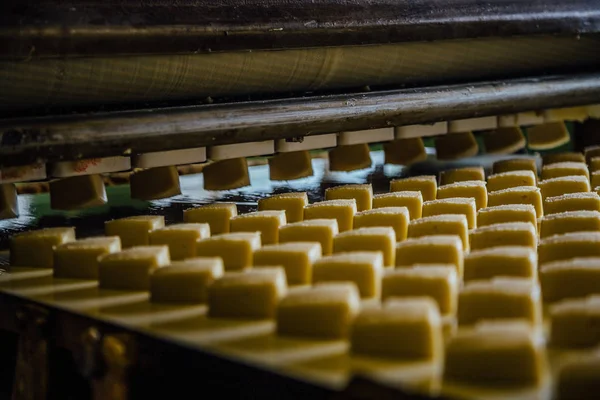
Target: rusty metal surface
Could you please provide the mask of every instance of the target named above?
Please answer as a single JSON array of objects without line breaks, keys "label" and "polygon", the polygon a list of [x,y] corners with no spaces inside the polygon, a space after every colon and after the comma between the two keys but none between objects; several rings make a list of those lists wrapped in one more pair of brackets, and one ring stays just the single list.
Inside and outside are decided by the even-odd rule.
[{"label": "rusty metal surface", "polygon": [[596,0],[494,0],[488,1],[468,0],[173,0],[4,0],[0,5],[0,58],[27,59],[41,57],[131,54],[166,54],[349,45],[482,37],[540,34],[558,34],[575,35],[600,31],[600,3]]},{"label": "rusty metal surface", "polygon": [[594,104],[600,101],[600,74],[573,75],[495,82],[364,93],[298,98],[293,99],[143,110],[139,111],[16,120],[0,121],[0,165],[5,166],[26,164],[38,160],[50,161],[168,150],[222,144],[249,142],[262,140],[423,123],[560,107]]}]

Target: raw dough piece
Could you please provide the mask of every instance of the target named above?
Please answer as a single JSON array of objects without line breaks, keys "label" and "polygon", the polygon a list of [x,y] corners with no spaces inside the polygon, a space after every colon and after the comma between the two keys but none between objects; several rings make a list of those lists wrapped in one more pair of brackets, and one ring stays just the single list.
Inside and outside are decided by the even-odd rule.
[{"label": "raw dough piece", "polygon": [[357,211],[364,211],[372,209],[373,192],[371,184],[348,184],[325,189],[325,200],[327,201],[331,200],[350,199],[355,199]]},{"label": "raw dough piece", "polygon": [[524,170],[513,171],[490,175],[487,181],[487,188],[488,192],[492,192],[515,187],[530,186],[536,186],[537,178],[532,171]]},{"label": "raw dough piece", "polygon": [[468,228],[472,229],[476,227],[476,203],[474,198],[445,198],[447,199],[442,199],[425,202],[423,204],[422,213],[423,217],[427,217],[432,216],[448,214],[456,214],[463,215],[467,218]]},{"label": "raw dough piece", "polygon": [[582,153],[576,152],[561,152],[559,153],[552,153],[546,154],[542,156],[542,162],[543,166],[554,164],[556,163],[569,162],[586,163],[585,157]]},{"label": "raw dough piece", "polygon": [[205,166],[202,172],[204,181],[204,190],[227,190],[239,188],[251,185],[250,183],[247,160],[244,156],[240,158],[236,158],[217,161],[209,164]]},{"label": "raw dough piece", "polygon": [[483,167],[465,167],[463,168],[453,169],[442,171],[440,174],[440,185],[445,185],[464,181],[485,180],[485,173]]},{"label": "raw dough piece", "polygon": [[488,195],[485,181],[466,181],[440,186],[437,192],[437,199],[458,198],[474,198],[476,203],[477,210],[484,207],[487,207],[488,199]]},{"label": "raw dough piece", "polygon": [[529,149],[534,150],[547,150],[561,146],[569,142],[570,140],[570,135],[563,121],[555,122],[547,123],[530,127],[527,129],[528,145]]},{"label": "raw dough piece", "polygon": [[196,245],[199,240],[210,237],[211,234],[209,225],[205,223],[184,223],[182,224],[175,224],[150,232],[149,241],[150,245],[167,245],[169,248],[170,258],[176,261],[194,257],[196,253]]},{"label": "raw dough piece", "polygon": [[216,280],[208,288],[208,317],[213,318],[237,318],[270,319],[275,318],[278,302],[286,295],[287,289],[285,273],[282,267],[276,268],[263,268],[240,272],[231,272]]},{"label": "raw dough piece", "polygon": [[313,265],[313,282],[352,282],[356,284],[362,298],[378,298],[381,293],[381,283],[383,272],[383,255],[379,252],[353,252],[349,253],[340,253],[318,259]]},{"label": "raw dough piece", "polygon": [[332,253],[333,249],[333,237],[338,234],[338,225],[336,219],[314,219],[285,225],[280,227],[279,232],[279,243],[298,242],[316,242],[320,243],[322,249],[323,255],[328,255]]},{"label": "raw dough piece", "polygon": [[537,245],[537,230],[533,224],[524,222],[510,222],[491,225],[479,228],[471,231],[469,237],[471,250],[478,250],[500,246],[526,246],[535,249]]},{"label": "raw dough piece", "polygon": [[495,174],[513,171],[528,170],[533,172],[537,177],[537,164],[535,159],[531,158],[514,158],[510,159],[502,160],[493,163],[493,174]]},{"label": "raw dough piece", "polygon": [[459,295],[457,316],[459,325],[469,325],[487,319],[523,319],[534,326],[542,322],[542,314],[539,285],[530,279],[507,277],[496,277],[485,281],[473,281],[465,284]]},{"label": "raw dough piece", "polygon": [[543,166],[541,176],[542,180],[570,176],[585,176],[588,180],[590,176],[587,165],[583,162],[562,162],[558,163],[554,163],[549,165]]},{"label": "raw dough piece", "polygon": [[229,233],[230,229],[230,219],[238,215],[236,203],[222,202],[220,203],[214,203],[195,208],[188,209],[183,212],[183,220],[187,223],[208,223],[210,226],[210,230],[212,235],[225,233]]},{"label": "raw dough piece", "polygon": [[329,152],[329,171],[350,171],[363,169],[371,167],[372,161],[368,144],[357,144],[353,145],[339,146]]},{"label": "raw dough piece", "polygon": [[487,116],[483,117],[479,117],[448,121],[448,128],[450,133],[458,132],[477,131],[493,129],[497,128],[497,116]]},{"label": "raw dough piece", "polygon": [[416,297],[423,296],[431,298],[435,300],[442,315],[453,315],[456,311],[458,292],[458,279],[455,265],[433,264],[429,265],[415,265],[411,268],[400,268],[390,271],[386,271],[382,283],[382,301],[392,297]]},{"label": "raw dough piece", "polygon": [[435,142],[435,146],[438,160],[444,161],[472,157],[478,154],[479,148],[476,140],[472,132],[462,132],[460,133],[452,133],[442,136],[436,137]]},{"label": "raw dough piece", "polygon": [[173,262],[168,266],[155,270],[150,277],[150,298],[152,302],[163,303],[206,303],[208,287],[217,279],[222,278],[224,271],[223,261],[217,257],[199,257],[180,261]]},{"label": "raw dough piece", "polygon": [[577,348],[595,346],[600,344],[600,330],[597,328],[600,321],[600,296],[595,296],[565,300],[550,307],[550,345],[565,348]]},{"label": "raw dough piece", "polygon": [[273,244],[278,242],[279,230],[280,227],[286,224],[286,212],[282,210],[271,210],[267,211],[261,211],[253,212],[236,216],[230,219],[230,232],[260,232],[261,236],[261,243],[265,245],[268,244]]},{"label": "raw dough piece", "polygon": [[308,205],[308,198],[306,192],[295,192],[291,193],[286,193],[274,195],[266,198],[260,199],[258,202],[258,211],[273,210],[284,210],[286,214],[286,221],[289,223],[299,222],[303,220],[304,207]]},{"label": "raw dough piece", "polygon": [[375,195],[373,199],[373,208],[375,209],[391,207],[404,207],[408,210],[410,219],[414,219],[421,218],[422,214],[423,198],[421,192],[417,191],[401,191],[397,192],[387,193]]},{"label": "raw dough piece", "polygon": [[488,195],[488,206],[490,207],[507,205],[526,204],[532,205],[535,209],[537,218],[541,218],[543,215],[543,207],[541,191],[538,187],[524,186],[518,187],[491,192]]},{"label": "raw dough piece", "polygon": [[396,267],[409,267],[417,265],[432,264],[450,264],[455,266],[457,276],[462,280],[464,259],[462,243],[459,236],[449,235],[438,235],[434,236],[429,236],[413,239],[408,239],[396,245]]},{"label": "raw dough piece", "polygon": [[584,192],[580,193],[572,193],[559,196],[544,198],[544,214],[549,215],[573,211],[600,211],[600,196],[595,192]]},{"label": "raw dough piece", "polygon": [[130,180],[131,197],[134,199],[145,200],[152,200],[168,198],[181,194],[179,175],[176,166],[163,166],[141,170],[132,174]]},{"label": "raw dough piece", "polygon": [[396,239],[394,230],[390,227],[368,227],[345,232],[338,234],[333,240],[333,253],[341,253],[357,251],[379,251],[383,256],[383,260],[384,266],[395,266],[395,249]]},{"label": "raw dough piece", "polygon": [[423,175],[392,180],[390,183],[390,192],[420,191],[422,195],[423,201],[430,201],[436,199],[437,187],[437,179],[435,175]]},{"label": "raw dough piece", "polygon": [[540,265],[554,261],[564,260],[572,258],[587,257],[600,257],[600,232],[573,232],[554,236],[540,240],[538,247],[538,261]]},{"label": "raw dough piece", "polygon": [[477,226],[482,227],[496,224],[514,222],[529,222],[535,227],[537,227],[537,222],[536,211],[533,205],[529,204],[507,204],[483,208],[478,211],[477,216]]},{"label": "raw dough piece", "polygon": [[561,108],[555,109],[545,110],[543,114],[544,116],[545,122],[568,121],[576,121],[581,122],[585,121],[588,117],[588,112],[586,107],[569,107],[565,108]]},{"label": "raw dough piece", "polygon": [[121,240],[121,245],[124,249],[135,246],[142,246],[149,245],[149,240],[150,232],[155,231],[153,230],[164,228],[165,225],[163,216],[148,216],[135,216],[118,219],[105,222],[105,234],[108,236],[119,236]]},{"label": "raw dough piece", "polygon": [[354,217],[353,228],[356,229],[370,227],[381,227],[388,226],[393,228],[396,236],[396,241],[401,241],[406,240],[409,221],[410,219],[407,207],[384,207],[356,213]]},{"label": "raw dough piece", "polygon": [[600,231],[600,212],[596,211],[571,211],[569,212],[561,213],[543,217],[541,223],[540,238],[544,238],[555,235],[573,232],[592,231]]},{"label": "raw dough piece", "polygon": [[150,276],[154,270],[165,266],[170,263],[169,251],[167,246],[138,246],[115,253],[111,253],[100,257],[98,261],[99,265],[98,275],[99,285],[100,289],[146,291],[150,290]]},{"label": "raw dough piece", "polygon": [[106,237],[94,237],[68,242],[57,246],[54,251],[54,274],[55,278],[86,279],[97,280],[98,276],[99,264],[98,260],[100,256],[121,251],[121,242],[119,236],[110,236]]},{"label": "raw dough piece", "polygon": [[98,174],[94,175],[83,175],[70,177],[51,181],[49,184],[51,208],[57,210],[74,210],[100,206],[107,203],[107,198],[106,191],[103,179],[101,175]]},{"label": "raw dough piece", "polygon": [[285,271],[288,285],[304,285],[312,283],[312,267],[314,262],[318,259],[322,257],[322,249],[319,242],[291,242],[289,243],[277,244],[264,246],[256,250],[253,255],[253,263],[254,267],[267,266],[282,266]]},{"label": "raw dough piece", "polygon": [[544,302],[552,302],[564,299],[582,297],[590,295],[600,295],[600,257],[591,257],[587,258],[575,258],[548,263],[544,264],[540,269],[540,280]]},{"label": "raw dough piece", "polygon": [[196,245],[196,256],[203,257],[219,257],[223,260],[225,271],[243,270],[250,267],[252,263],[253,252],[257,249],[261,247],[261,236],[259,232],[239,232],[237,233],[232,233],[217,235],[198,241]]},{"label": "raw dough piece", "polygon": [[562,177],[547,179],[539,183],[538,185],[541,191],[542,197],[544,199],[548,197],[554,197],[569,193],[590,192],[591,190],[589,180],[584,176],[565,176],[567,177]]},{"label": "raw dough piece", "polygon": [[379,357],[413,360],[435,360],[441,357],[443,350],[442,324],[440,314],[434,301],[425,297],[405,299],[391,299],[385,302],[382,307],[363,309],[355,319],[351,329],[350,338],[351,353]]},{"label": "raw dough piece", "polygon": [[509,127],[502,127],[482,134],[485,150],[487,154],[512,154],[526,147],[526,140],[520,127],[516,126]]},{"label": "raw dough piece", "polygon": [[286,336],[309,337],[327,339],[341,339],[347,336],[350,325],[360,309],[360,298],[358,290],[355,284],[348,282],[344,283],[327,283],[319,284],[307,289],[288,293],[279,303],[276,317],[278,335]]},{"label": "raw dough piece", "polygon": [[337,221],[339,232],[347,231],[352,229],[354,215],[357,213],[356,201],[353,199],[344,199],[342,200],[335,200],[323,201],[311,204],[305,207],[304,212],[304,220],[319,219],[336,219]]},{"label": "raw dough piece", "polygon": [[75,228],[71,227],[61,227],[59,228],[48,228],[37,230],[23,232],[14,234],[10,240],[10,264],[14,266],[53,268],[54,260],[53,252],[55,247],[65,243],[75,241]]},{"label": "raw dough piece", "polygon": [[582,355],[563,364],[558,374],[556,396],[556,400],[580,400],[587,399],[593,393],[600,393],[600,351],[596,350],[590,354]]},{"label": "raw dough piece", "polygon": [[519,277],[533,279],[537,277],[537,254],[535,250],[529,247],[523,246],[510,246],[503,245],[496,247],[492,247],[481,250],[473,251],[465,256],[464,261],[464,281],[486,280],[499,276]]},{"label": "raw dough piece", "polygon": [[385,164],[406,165],[410,165],[427,159],[427,155],[423,141],[420,137],[400,139],[390,142],[384,144],[384,150]]},{"label": "raw dough piece", "polygon": [[274,181],[293,180],[308,177],[313,175],[312,158],[309,151],[296,151],[277,154],[268,160],[269,168],[269,179]]},{"label": "raw dough piece", "polygon": [[0,220],[7,219],[16,218],[19,216],[18,197],[17,191],[15,185],[11,183],[5,184],[0,184]]},{"label": "raw dough piece", "polygon": [[456,235],[461,239],[465,250],[469,250],[469,239],[467,218],[463,215],[453,214],[448,214],[442,215],[421,218],[410,222],[408,232],[408,238],[415,238],[436,235]]}]

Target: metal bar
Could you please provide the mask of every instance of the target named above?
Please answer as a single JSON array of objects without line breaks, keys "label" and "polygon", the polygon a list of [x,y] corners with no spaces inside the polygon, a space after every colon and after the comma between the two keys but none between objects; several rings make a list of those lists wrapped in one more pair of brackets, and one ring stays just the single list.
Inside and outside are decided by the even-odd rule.
[{"label": "metal bar", "polygon": [[21,165],[38,160],[76,159],[255,141],[414,124],[562,107],[600,103],[600,73],[574,76],[559,76],[508,81],[434,87],[280,100],[159,109],[55,118],[44,118],[25,120],[7,120],[0,122],[0,166]]},{"label": "metal bar", "polygon": [[369,44],[414,41],[541,34],[577,34],[600,32],[600,9],[596,0],[532,0],[527,2],[516,0],[370,0],[249,0],[242,2],[235,0],[104,0],[4,0],[0,5],[0,58],[22,58],[133,54],[168,54]]}]

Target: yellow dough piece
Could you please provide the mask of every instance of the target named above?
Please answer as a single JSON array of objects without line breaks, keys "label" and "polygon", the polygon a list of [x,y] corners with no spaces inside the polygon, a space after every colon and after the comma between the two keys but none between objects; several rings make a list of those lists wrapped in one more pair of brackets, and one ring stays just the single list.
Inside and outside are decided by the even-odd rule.
[{"label": "yellow dough piece", "polygon": [[151,200],[169,198],[181,194],[180,184],[178,171],[176,166],[162,166],[138,171],[131,175],[130,180],[131,197],[135,199],[144,200]]},{"label": "yellow dough piece", "polygon": [[500,246],[523,246],[535,249],[537,245],[537,231],[535,226],[530,223],[522,222],[510,222],[497,224],[481,227],[471,231],[469,237],[471,250],[477,250]]},{"label": "yellow dough piece", "polygon": [[407,207],[384,207],[356,213],[354,217],[353,228],[357,229],[369,227],[384,227],[388,226],[393,228],[396,236],[396,241],[401,241],[405,240],[407,236],[408,224],[410,219],[409,212]]},{"label": "yellow dough piece", "polygon": [[196,250],[196,245],[199,240],[210,237],[210,226],[205,223],[185,223],[171,225],[150,232],[149,241],[149,245],[167,245],[169,248],[170,258],[176,261],[181,260],[195,256]]},{"label": "yellow dough piece", "polygon": [[188,209],[183,212],[183,220],[187,223],[209,223],[211,234],[216,235],[214,234],[230,233],[230,219],[238,215],[237,211],[237,207],[235,203],[223,202],[221,203],[214,203],[195,208]]},{"label": "yellow dough piece", "polygon": [[600,257],[591,257],[587,258],[575,258],[548,263],[544,264],[540,269],[540,280],[544,302],[552,302],[570,298],[582,297],[595,294],[600,294]]},{"label": "yellow dough piece", "polygon": [[340,200],[335,200],[323,201],[311,204],[305,207],[304,212],[304,220],[321,219],[336,219],[337,221],[339,232],[342,232],[352,230],[354,216],[357,211],[356,201],[353,199],[344,199]]},{"label": "yellow dough piece", "polygon": [[387,193],[375,195],[373,199],[373,208],[375,209],[391,207],[405,207],[408,211],[410,219],[414,219],[421,218],[422,214],[423,198],[421,192],[417,191],[401,191],[397,192]]},{"label": "yellow dough piece", "polygon": [[589,179],[589,173],[587,165],[583,162],[561,162],[559,163],[554,163],[543,167],[541,175],[542,180],[570,176],[583,176]]},{"label": "yellow dough piece", "polygon": [[595,346],[600,344],[600,332],[597,328],[600,317],[600,296],[594,296],[565,300],[550,307],[550,344],[555,347],[570,348],[586,347]]},{"label": "yellow dough piece", "polygon": [[537,178],[532,171],[523,170],[519,171],[513,171],[495,174],[489,176],[487,182],[487,188],[488,192],[492,192],[515,187],[530,186],[536,186],[537,182]]},{"label": "yellow dough piece", "polygon": [[322,249],[319,242],[291,242],[289,243],[277,244],[264,246],[256,250],[253,255],[253,264],[255,267],[266,266],[281,266],[284,268],[288,285],[304,285],[312,283],[312,267],[314,262],[318,259],[322,257]]},{"label": "yellow dough piece", "polygon": [[100,206],[107,203],[107,198],[105,186],[102,176],[98,174],[92,175],[83,175],[54,180],[50,182],[49,187],[51,208],[57,210],[74,210]]},{"label": "yellow dough piece", "polygon": [[168,266],[155,270],[150,277],[150,298],[152,302],[161,303],[197,303],[201,304],[207,302],[207,291],[209,286],[217,279],[221,278],[224,273],[224,268],[222,260],[217,257],[199,257],[180,261],[173,262]]},{"label": "yellow dough piece", "polygon": [[306,192],[295,192],[293,193],[285,193],[271,196],[267,198],[260,199],[258,202],[258,211],[275,210],[284,210],[286,215],[286,221],[289,223],[299,222],[303,220],[304,211],[304,207],[308,205],[308,198]]},{"label": "yellow dough piece", "polygon": [[275,155],[268,160],[269,168],[269,179],[274,181],[289,180],[293,180],[308,177],[313,175],[312,158],[309,151],[299,151],[280,153]]},{"label": "yellow dough piece", "polygon": [[463,215],[451,214],[424,217],[410,222],[408,230],[408,238],[415,238],[436,235],[456,235],[461,239],[465,250],[469,250],[469,239],[467,218]]},{"label": "yellow dough piece", "polygon": [[423,204],[422,213],[423,217],[427,217],[439,215],[452,214],[456,214],[463,215],[467,218],[468,228],[473,229],[476,225],[476,203],[474,198],[448,198],[446,199],[442,199],[425,202]]},{"label": "yellow dough piece", "polygon": [[230,232],[261,232],[261,244],[273,244],[278,242],[279,230],[280,227],[286,224],[286,212],[282,210],[270,210],[268,211],[261,211],[253,212],[236,216],[230,219]]},{"label": "yellow dough piece", "polygon": [[581,355],[575,359],[570,360],[561,366],[557,377],[556,396],[556,400],[580,400],[588,398],[593,393],[600,393],[600,351],[596,350],[590,354]]},{"label": "yellow dough piece", "polygon": [[154,270],[165,266],[170,263],[169,251],[167,246],[137,246],[119,252],[107,254],[99,258],[98,280],[100,289],[150,291],[150,276]]},{"label": "yellow dough piece", "polygon": [[[589,162],[589,171],[591,172],[595,172],[600,170],[600,157],[592,157]],[[585,156],[582,156],[584,163],[585,161]]]},{"label": "yellow dough piece", "polygon": [[382,307],[363,309],[358,315],[352,325],[350,336],[350,349],[353,354],[399,359],[418,360],[434,360],[441,357],[443,350],[442,322],[437,306],[433,300],[425,297],[420,298],[400,299],[391,299],[385,302]]},{"label": "yellow dough piece", "polygon": [[250,185],[249,175],[247,161],[248,160],[244,157],[216,161],[205,166],[202,171],[205,190],[227,190],[240,188]]},{"label": "yellow dough piece", "polygon": [[405,241],[397,243],[396,248],[396,267],[409,267],[417,265],[432,264],[447,264],[454,265],[456,270],[457,276],[462,280],[464,259],[462,242],[459,236],[449,235],[438,235],[434,236],[428,236],[415,239],[408,239]]},{"label": "yellow dough piece", "polygon": [[354,282],[358,288],[361,298],[378,298],[381,293],[381,283],[383,272],[383,257],[381,252],[353,252],[349,253],[340,253],[324,257],[316,261],[313,265],[313,282]]},{"label": "yellow dough piece", "polygon": [[535,210],[537,219],[543,217],[543,207],[541,191],[538,187],[523,186],[521,187],[517,187],[491,192],[488,195],[488,206],[491,207],[506,205],[516,205],[521,204],[533,206]]},{"label": "yellow dough piece", "polygon": [[257,249],[261,247],[261,236],[259,232],[239,232],[237,233],[230,233],[217,235],[198,241],[196,245],[196,256],[203,257],[220,257],[223,261],[225,270],[228,271],[242,270],[250,267],[252,263],[253,252]]},{"label": "yellow dough piece", "polygon": [[474,328],[461,330],[451,339],[446,348],[445,357],[444,380],[464,383],[477,386],[508,387],[536,386],[542,381],[546,371],[546,361],[543,342],[538,339],[527,324],[518,322],[487,321],[476,325]]},{"label": "yellow dough piece", "polygon": [[466,255],[464,259],[464,281],[487,280],[499,276],[503,276],[527,278],[534,279],[537,275],[537,254],[535,250],[529,247],[523,246],[510,246],[503,245],[496,247],[492,247],[481,250],[473,251]]},{"label": "yellow dough piece", "polygon": [[552,153],[546,154],[542,156],[542,165],[545,166],[557,163],[569,162],[584,163],[586,162],[585,157],[582,153],[576,152],[561,152],[559,153]]},{"label": "yellow dough piece", "polygon": [[472,132],[464,132],[460,133],[451,133],[436,137],[435,142],[436,153],[438,160],[452,160],[471,157],[477,155],[479,148],[476,140]]},{"label": "yellow dough piece", "polygon": [[65,243],[56,247],[54,251],[54,274],[55,278],[86,279],[97,280],[99,267],[98,258],[106,254],[115,253],[121,251],[121,242],[119,236],[110,236],[108,237],[95,237],[83,239]]},{"label": "yellow dough piece", "polygon": [[482,135],[485,150],[487,154],[512,154],[526,147],[526,142],[525,138],[520,127],[516,126],[504,127],[487,132]]},{"label": "yellow dough piece", "polygon": [[538,261],[540,265],[544,264],[549,262],[581,257],[600,257],[600,232],[573,232],[554,236],[540,240],[538,247]]},{"label": "yellow dough piece", "polygon": [[533,325],[541,324],[542,318],[540,292],[538,284],[530,279],[507,277],[497,277],[484,281],[473,281],[465,284],[459,295],[457,316],[459,325],[468,325],[488,319],[523,319]]},{"label": "yellow dough piece", "polygon": [[589,180],[584,176],[568,176],[564,177],[552,178],[543,181],[538,184],[543,198],[559,196],[564,194],[584,192],[590,192],[591,189]]},{"label": "yellow dough piece", "polygon": [[569,107],[565,108],[562,108],[545,110],[543,114],[546,122],[567,121],[576,121],[581,122],[585,121],[588,117],[588,112],[586,107]]},{"label": "yellow dough piece", "polygon": [[584,149],[584,154],[586,161],[586,162],[589,166],[591,163],[592,158],[596,157],[600,157],[600,145],[595,145],[593,146],[589,146]]},{"label": "yellow dough piece", "polygon": [[379,251],[383,256],[383,260],[384,266],[395,266],[395,251],[396,237],[393,228],[389,227],[368,227],[345,232],[338,234],[333,240],[333,253],[342,253],[356,251]]},{"label": "yellow dough piece", "polygon": [[363,169],[371,167],[372,161],[368,144],[355,144],[353,145],[347,145],[339,146],[329,152],[329,171],[350,171]]},{"label": "yellow dough piece", "polygon": [[506,204],[508,205],[493,206],[480,209],[477,214],[477,226],[482,227],[500,223],[517,222],[528,222],[537,227],[537,222],[536,211],[533,205],[527,204]]},{"label": "yellow dough piece", "polygon": [[15,184],[10,183],[8,184],[0,184],[0,220],[7,219],[15,218],[19,216],[18,196]]},{"label": "yellow dough piece", "polygon": [[326,339],[341,339],[347,337],[350,325],[360,309],[360,298],[358,290],[355,284],[349,282],[345,283],[327,283],[319,284],[307,289],[288,293],[278,304],[276,316],[277,334],[284,336],[321,338]]},{"label": "yellow dough piece", "polygon": [[279,243],[298,242],[319,242],[322,249],[323,255],[330,255],[333,250],[333,237],[338,234],[338,225],[336,219],[314,219],[285,225],[279,228]]},{"label": "yellow dough piece", "polygon": [[283,268],[279,267],[275,268],[263,268],[239,272],[229,272],[213,282],[208,288],[208,317],[213,318],[238,318],[275,319],[278,301],[287,294],[286,276]]},{"label": "yellow dough piece", "polygon": [[540,237],[545,238],[550,236],[573,232],[590,231],[600,231],[600,212],[596,211],[571,211],[569,212],[561,213],[549,215],[542,218],[541,223]]},{"label": "yellow dough piece", "polygon": [[547,150],[561,146],[569,142],[570,140],[570,136],[564,122],[560,121],[558,122],[554,122],[532,126],[527,129],[528,143],[529,150]]},{"label": "yellow dough piece", "polygon": [[423,201],[430,201],[436,199],[437,187],[437,180],[435,175],[425,175],[421,176],[417,176],[392,180],[390,183],[390,192],[396,192],[417,191],[421,192]]},{"label": "yellow dough piece", "polygon": [[419,137],[400,139],[385,143],[384,144],[384,155],[386,164],[405,165],[409,165],[428,159],[423,140]]},{"label": "yellow dough piece", "polygon": [[75,241],[75,228],[71,227],[49,228],[18,233],[13,235],[10,240],[10,264],[14,266],[53,268],[54,260],[53,252],[55,247],[70,242]]},{"label": "yellow dough piece", "polygon": [[600,196],[595,192],[583,192],[579,193],[572,193],[559,196],[544,198],[544,214],[549,215],[573,211],[600,211]]},{"label": "yellow dough piece", "polygon": [[150,232],[159,229],[164,228],[165,225],[163,216],[148,216],[135,216],[118,219],[105,222],[105,234],[108,236],[119,236],[121,240],[121,245],[123,249],[135,246],[142,246],[149,245]]},{"label": "yellow dough piece", "polygon": [[349,184],[325,189],[325,200],[355,199],[357,211],[363,211],[372,209],[373,193],[371,184]]},{"label": "yellow dough piece", "polygon": [[466,181],[440,186],[437,192],[437,199],[460,198],[471,198],[475,199],[477,210],[484,207],[487,207],[488,201],[488,195],[485,181]]},{"label": "yellow dough piece", "polygon": [[595,171],[591,173],[590,185],[591,189],[597,189],[600,185],[600,171]]},{"label": "yellow dough piece", "polygon": [[442,171],[440,174],[440,185],[445,185],[464,181],[485,180],[485,173],[483,167],[466,167],[462,168],[454,169]]},{"label": "yellow dough piece", "polygon": [[453,315],[456,311],[458,292],[458,279],[455,265],[432,264],[430,265],[416,265],[411,268],[401,268],[386,272],[383,278],[382,285],[382,301],[392,297],[418,297],[423,296],[431,298],[435,300],[442,315]]},{"label": "yellow dough piece", "polygon": [[535,159],[531,158],[513,158],[511,159],[501,160],[493,163],[493,167],[492,168],[493,174],[515,171],[525,170],[532,171],[537,177],[537,164]]}]

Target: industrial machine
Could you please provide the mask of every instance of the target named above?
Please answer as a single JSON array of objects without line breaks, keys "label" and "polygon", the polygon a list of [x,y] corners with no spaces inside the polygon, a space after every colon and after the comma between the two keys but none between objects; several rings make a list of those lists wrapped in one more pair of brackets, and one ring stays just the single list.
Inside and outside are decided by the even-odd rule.
[{"label": "industrial machine", "polygon": [[[375,192],[387,192],[390,179],[470,165],[485,165],[521,153],[577,150],[597,144],[600,124],[600,5],[597,1],[351,0],[221,0],[174,1],[9,0],[0,4],[0,244],[6,251],[12,236],[19,232],[52,226],[74,226],[81,237],[102,234],[106,220],[133,215],[164,215],[167,223],[181,222],[184,209],[217,201],[237,202],[240,212],[256,210],[257,200],[273,193],[307,191],[311,202],[322,200],[324,188],[341,183],[372,183]],[[198,309],[150,305],[137,295],[99,294],[82,282],[55,282],[45,270],[13,275],[5,250],[0,257],[0,328],[2,332],[0,390],[14,399],[93,398],[111,399],[191,395],[255,397],[428,398],[450,395],[443,391],[406,389],[404,380],[371,371],[366,365],[350,369],[337,358],[313,368],[309,364],[337,351],[323,344],[252,342],[261,323],[249,323],[240,331],[227,326],[211,328],[210,336],[236,338],[228,348],[194,336],[194,330],[180,321],[196,317]],[[560,126],[539,140],[535,127]],[[523,398],[547,398],[537,394],[525,393]],[[508,137],[523,128],[526,136]],[[287,368],[302,361],[304,368]]]}]

